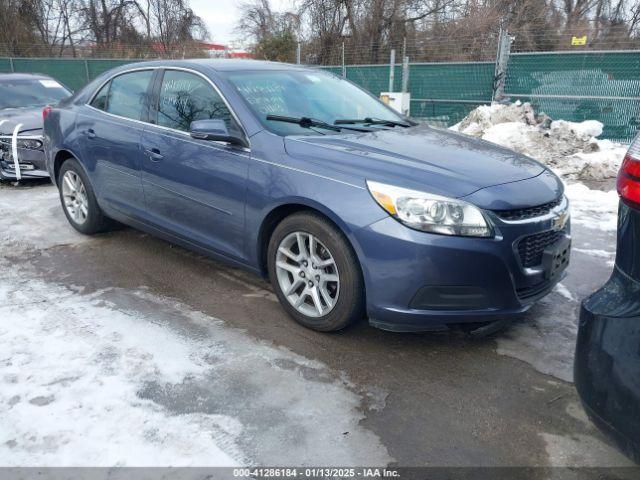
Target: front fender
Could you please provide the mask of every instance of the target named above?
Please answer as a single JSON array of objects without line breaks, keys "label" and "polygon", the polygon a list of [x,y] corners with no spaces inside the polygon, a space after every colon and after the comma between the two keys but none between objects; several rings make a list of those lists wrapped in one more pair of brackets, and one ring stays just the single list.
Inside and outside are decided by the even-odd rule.
[{"label": "front fender", "polygon": [[261,161],[253,161],[249,172],[246,209],[246,254],[250,263],[260,266],[261,234],[263,226],[273,211],[287,205],[305,207],[320,212],[337,225],[351,243],[359,258],[362,259],[362,253],[354,235],[355,231],[388,216],[375,202],[366,188],[334,179],[327,175],[321,175],[285,165]]}]

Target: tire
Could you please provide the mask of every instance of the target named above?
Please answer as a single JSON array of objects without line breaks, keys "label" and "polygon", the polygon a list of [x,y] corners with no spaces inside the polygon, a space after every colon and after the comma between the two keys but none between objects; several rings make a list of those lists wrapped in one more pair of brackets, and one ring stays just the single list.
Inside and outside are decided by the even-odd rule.
[{"label": "tire", "polygon": [[[360,266],[354,251],[341,231],[336,228],[334,224],[319,214],[310,212],[300,212],[285,218],[275,229],[270,240],[268,250],[268,267],[269,277],[280,303],[290,316],[303,326],[317,331],[328,332],[340,330],[363,317],[365,298],[364,283]],[[300,252],[300,242],[304,245],[304,252]],[[310,245],[313,245],[314,253],[310,254]],[[297,283],[297,288],[291,293]]]},{"label": "tire", "polygon": [[[57,181],[62,208],[71,226],[79,232],[88,235],[104,232],[110,230],[113,226],[113,221],[104,215],[98,204],[91,184],[86,174],[76,159],[70,158],[63,163],[60,169]],[[64,194],[72,192],[67,185],[63,184],[68,176],[69,179],[77,179],[80,183],[75,185],[77,194],[75,198],[78,199],[82,197],[82,201],[78,200],[85,208],[75,207],[68,204],[74,202],[74,197]],[[73,213],[82,210],[86,210],[86,215]]]}]

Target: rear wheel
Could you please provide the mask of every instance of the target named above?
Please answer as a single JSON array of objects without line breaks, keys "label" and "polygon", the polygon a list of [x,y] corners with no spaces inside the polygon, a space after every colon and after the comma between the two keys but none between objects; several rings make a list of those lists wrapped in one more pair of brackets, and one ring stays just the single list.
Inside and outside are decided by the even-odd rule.
[{"label": "rear wheel", "polygon": [[333,331],[342,329],[362,316],[364,308],[364,284],[357,258],[343,234],[327,219],[317,214],[307,212],[292,215],[283,220],[276,228],[270,241],[268,252],[268,265],[271,282],[282,305],[293,318],[304,326],[320,331]]},{"label": "rear wheel", "polygon": [[60,169],[58,177],[59,195],[65,215],[72,226],[81,233],[89,235],[109,230],[114,223],[104,215],[98,204],[92,187],[84,171],[75,159],[71,158],[64,162]]}]

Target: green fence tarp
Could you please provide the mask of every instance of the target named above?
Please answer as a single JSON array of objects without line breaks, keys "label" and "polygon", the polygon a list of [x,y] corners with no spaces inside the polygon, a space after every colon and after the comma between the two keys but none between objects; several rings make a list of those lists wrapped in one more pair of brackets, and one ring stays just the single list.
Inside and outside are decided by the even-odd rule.
[{"label": "green fence tarp", "polygon": [[492,98],[495,66],[494,62],[456,62],[454,63],[435,63],[411,64],[409,71],[409,91],[411,95],[411,116],[426,118],[430,123],[445,127],[459,122],[472,110],[480,105],[490,103]]},{"label": "green fence tarp", "polygon": [[0,73],[11,73],[12,70],[11,65],[11,60],[6,58],[0,58]]},{"label": "green fence tarp", "polygon": [[[495,64],[491,62],[456,62],[452,63],[418,63],[409,65],[409,76],[408,89],[411,94],[411,116],[427,119],[431,123],[443,126],[449,126],[461,121],[474,107],[491,102]],[[345,67],[346,78],[361,86],[377,96],[389,89],[389,65],[351,65]],[[400,91],[402,86],[402,65],[396,65],[394,71],[394,91]],[[320,67],[335,74],[341,75],[342,67]]]},{"label": "green fence tarp", "polygon": [[483,62],[469,63],[446,63],[414,64],[409,67],[409,89],[412,99],[441,99],[474,102],[490,102],[492,97],[495,64],[491,62]]},{"label": "green fence tarp", "polygon": [[18,73],[36,73],[51,76],[72,90],[77,90],[102,73],[114,67],[133,62],[133,60],[88,59],[61,59],[17,58],[12,60],[8,59],[0,59],[0,72],[8,73],[12,71]]},{"label": "green fence tarp", "polygon": [[640,52],[584,52],[574,53],[516,54],[510,56],[505,85],[505,96],[531,102],[537,111],[542,111],[552,118],[560,118],[571,121],[598,120],[604,124],[603,138],[625,141],[630,141],[636,134],[640,117]]}]

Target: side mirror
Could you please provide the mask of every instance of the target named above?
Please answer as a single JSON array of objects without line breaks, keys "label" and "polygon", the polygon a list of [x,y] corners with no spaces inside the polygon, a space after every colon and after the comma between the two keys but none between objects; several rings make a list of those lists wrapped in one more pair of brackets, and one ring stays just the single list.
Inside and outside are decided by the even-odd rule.
[{"label": "side mirror", "polygon": [[229,132],[224,121],[219,119],[210,119],[208,120],[201,120],[193,121],[190,125],[190,134],[192,138],[203,140],[220,141],[244,147],[249,147],[245,139]]}]

